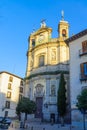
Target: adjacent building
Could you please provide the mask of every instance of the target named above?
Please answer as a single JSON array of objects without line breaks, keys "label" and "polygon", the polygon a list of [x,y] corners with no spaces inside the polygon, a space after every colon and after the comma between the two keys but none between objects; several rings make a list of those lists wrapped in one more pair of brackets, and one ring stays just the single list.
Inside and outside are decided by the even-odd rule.
[{"label": "adjacent building", "polygon": [[16,114],[16,108],[18,101],[22,98],[23,94],[23,80],[22,78],[18,76],[5,71],[1,71],[3,72],[0,72],[0,116],[5,117],[3,116],[10,117],[14,117],[18,116]]},{"label": "adjacent building", "polygon": [[71,104],[71,108],[72,122],[73,120],[75,121],[82,120],[82,116],[80,112],[78,111],[76,107],[77,97],[81,92],[83,88],[84,89],[87,88],[87,29],[85,30],[84,30],[75,35],[74,35],[68,39],[67,38],[66,42],[69,46],[70,50],[70,93],[71,97],[70,95],[71,99],[70,97]]},{"label": "adjacent building", "polygon": [[67,21],[65,21],[63,16],[62,15],[62,20],[59,22],[58,27],[58,37],[56,38],[52,38],[52,28],[46,26],[45,20],[41,22],[41,26],[38,30],[31,33],[28,40],[29,44],[28,50],[27,53],[27,59],[26,78],[26,84],[25,89],[26,93],[25,95],[36,102],[37,106],[37,110],[35,114],[35,118],[43,118],[43,120],[50,121],[52,117],[56,123],[57,119],[58,121],[59,115],[58,117],[57,106],[57,93],[59,85],[60,75],[62,71],[64,74],[65,79],[66,83],[66,87],[67,93],[66,91],[67,100],[67,104],[68,104],[66,117],[68,122],[70,119],[70,110],[69,112],[70,105],[69,107],[70,102],[69,97],[70,97],[69,92],[69,48],[67,44],[63,41],[69,37],[69,25]]}]

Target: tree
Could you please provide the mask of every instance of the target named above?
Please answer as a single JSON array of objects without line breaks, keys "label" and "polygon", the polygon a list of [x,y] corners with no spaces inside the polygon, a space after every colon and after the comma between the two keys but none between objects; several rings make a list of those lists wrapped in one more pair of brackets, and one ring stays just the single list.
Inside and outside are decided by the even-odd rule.
[{"label": "tree", "polygon": [[87,89],[84,89],[80,92],[82,93],[77,96],[77,101],[76,105],[79,110],[80,110],[83,115],[83,120],[84,130],[85,130],[85,116],[87,109]]},{"label": "tree", "polygon": [[66,113],[66,104],[67,106],[66,101],[66,92],[65,83],[66,85],[63,73],[61,73],[60,78],[59,87],[57,97],[57,103],[58,115],[60,116],[61,120],[61,125],[64,125],[64,117]]},{"label": "tree", "polygon": [[19,116],[21,112],[24,113],[25,113],[25,121],[27,118],[27,114],[33,114],[36,110],[36,106],[35,102],[30,100],[29,98],[23,97],[18,103],[16,109],[17,116],[18,114]]}]

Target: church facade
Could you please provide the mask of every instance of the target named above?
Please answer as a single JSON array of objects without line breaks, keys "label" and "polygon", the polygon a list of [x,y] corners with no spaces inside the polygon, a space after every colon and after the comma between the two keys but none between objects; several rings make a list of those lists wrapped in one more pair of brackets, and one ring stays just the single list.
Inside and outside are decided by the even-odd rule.
[{"label": "church facade", "polygon": [[27,53],[27,63],[26,74],[26,78],[25,95],[30,98],[30,99],[35,101],[37,105],[37,109],[35,114],[35,118],[41,118],[46,121],[50,121],[52,117],[55,123],[58,119],[57,104],[57,93],[59,86],[60,76],[61,72],[63,72],[66,83],[66,87],[67,103],[68,104],[66,118],[68,120],[70,119],[69,104],[70,104],[69,82],[69,48],[65,42],[63,41],[69,37],[69,26],[68,22],[63,19],[59,22],[58,27],[58,34],[59,34],[57,38],[52,38],[52,28],[46,26],[46,25],[45,21],[42,21],[41,26],[37,31],[35,31],[30,35],[28,40],[29,44],[28,50]]}]

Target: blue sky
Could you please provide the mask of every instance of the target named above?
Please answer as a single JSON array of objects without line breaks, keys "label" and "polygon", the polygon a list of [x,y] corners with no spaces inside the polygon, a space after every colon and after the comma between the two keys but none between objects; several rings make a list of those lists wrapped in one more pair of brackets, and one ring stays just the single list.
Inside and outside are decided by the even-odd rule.
[{"label": "blue sky", "polygon": [[57,29],[59,21],[61,20],[61,11],[64,10],[64,19],[69,22],[70,26],[70,36],[73,34],[75,34],[87,28],[87,0],[0,0],[0,71],[7,71],[11,73],[15,74],[21,77],[25,77],[27,59],[26,55],[28,47],[28,37],[34,28],[36,30],[40,28],[40,23],[42,19],[46,19],[46,23],[48,27],[52,27],[53,29],[52,37],[58,37]]}]

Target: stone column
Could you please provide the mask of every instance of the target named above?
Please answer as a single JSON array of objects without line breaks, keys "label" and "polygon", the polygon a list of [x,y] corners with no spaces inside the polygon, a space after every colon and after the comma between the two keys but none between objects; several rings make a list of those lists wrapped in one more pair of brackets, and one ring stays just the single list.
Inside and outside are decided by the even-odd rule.
[{"label": "stone column", "polygon": [[56,94],[57,96],[57,92],[59,88],[59,77],[57,77],[56,80]]},{"label": "stone column", "polygon": [[33,92],[33,81],[31,79],[29,86],[30,89],[31,87],[30,92],[31,90],[30,95],[30,100],[33,100],[33,95],[34,97]]},{"label": "stone column", "polygon": [[47,78],[46,81],[46,99],[48,100],[50,93],[50,78]]}]

